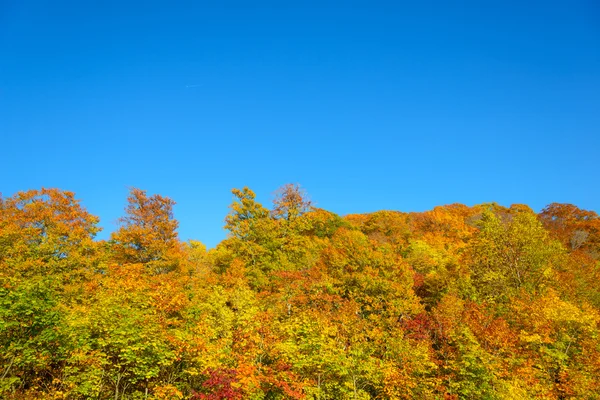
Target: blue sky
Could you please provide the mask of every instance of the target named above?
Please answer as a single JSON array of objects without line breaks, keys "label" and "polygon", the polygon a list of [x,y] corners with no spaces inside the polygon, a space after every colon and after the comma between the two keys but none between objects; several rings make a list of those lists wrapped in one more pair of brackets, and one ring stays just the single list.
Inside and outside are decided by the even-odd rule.
[{"label": "blue sky", "polygon": [[226,235],[222,228],[234,187],[250,186],[267,205],[276,189],[286,183],[300,183],[318,206],[341,214],[369,212],[382,209],[418,211],[449,203],[525,203],[537,210],[552,202],[567,202],[600,212],[600,6],[593,0],[584,1],[360,2],[296,1],[256,2],[54,1],[0,0],[0,122],[2,173],[0,191],[6,196],[27,188],[54,187],[74,191],[89,211],[101,217],[105,238],[124,209],[129,186],[133,186],[174,198],[182,239],[198,239],[212,247]]}]

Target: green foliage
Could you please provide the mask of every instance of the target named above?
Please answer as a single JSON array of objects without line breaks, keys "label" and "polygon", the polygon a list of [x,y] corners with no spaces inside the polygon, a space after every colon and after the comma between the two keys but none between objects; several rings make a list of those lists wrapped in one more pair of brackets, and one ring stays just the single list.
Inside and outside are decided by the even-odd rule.
[{"label": "green foliage", "polygon": [[71,193],[52,189],[24,192],[0,201],[0,397],[8,399],[292,399],[534,399],[600,399],[600,321],[597,248],[599,228],[597,214],[568,205],[552,204],[538,216],[526,205],[501,206],[492,204],[471,207],[455,204],[420,213],[386,211],[343,217],[313,206],[299,185],[286,185],[276,193],[272,209],[262,206],[250,189],[233,190],[234,198],[225,222],[230,235],[210,251],[198,241],[179,242],[172,200],[132,188],[125,216],[109,242],[95,241],[98,219],[85,211]]},{"label": "green foliage", "polygon": [[50,279],[39,278],[21,281],[14,279],[5,279],[0,282],[0,358],[2,367],[0,374],[0,395],[6,395],[15,390],[24,390],[35,389],[43,385],[53,385],[52,375],[59,371],[70,348],[65,339],[63,324],[64,316],[60,309],[54,281]]},{"label": "green foliage", "polygon": [[545,288],[553,276],[553,272],[563,260],[563,250],[560,243],[552,240],[534,214],[529,212],[520,212],[515,215],[510,215],[504,220],[490,211],[485,211],[478,225],[480,230],[472,246],[472,266],[473,280],[476,290],[484,299],[495,300],[505,299],[516,295],[522,290],[533,293]]},{"label": "green foliage", "polygon": [[458,395],[459,398],[474,399],[495,399],[499,398],[495,393],[495,377],[493,372],[492,359],[481,347],[478,341],[468,329],[463,328],[450,335],[447,345],[451,348],[448,360],[444,369],[448,375],[447,379],[448,389],[450,393]]}]

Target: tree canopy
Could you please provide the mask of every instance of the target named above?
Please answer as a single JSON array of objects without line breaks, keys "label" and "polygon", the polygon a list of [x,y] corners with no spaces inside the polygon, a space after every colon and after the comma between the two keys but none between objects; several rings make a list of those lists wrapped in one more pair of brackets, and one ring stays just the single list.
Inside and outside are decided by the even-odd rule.
[{"label": "tree canopy", "polygon": [[211,250],[198,241],[181,242],[171,199],[132,187],[118,229],[106,240],[96,240],[99,219],[87,212],[73,193],[56,189],[31,190],[0,199],[0,398],[13,399],[434,399],[600,399],[600,219],[596,213],[568,204],[551,204],[537,214],[525,205],[484,204],[471,207],[454,203],[418,213],[389,211],[343,216],[315,207],[301,186],[289,184],[277,190],[271,208],[261,205],[250,188],[235,189],[225,223],[229,236]]}]

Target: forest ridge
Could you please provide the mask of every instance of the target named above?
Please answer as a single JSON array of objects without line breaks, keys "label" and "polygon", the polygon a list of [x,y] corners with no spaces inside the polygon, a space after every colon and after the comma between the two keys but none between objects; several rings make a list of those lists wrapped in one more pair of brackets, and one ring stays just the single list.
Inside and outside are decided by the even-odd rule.
[{"label": "forest ridge", "polygon": [[177,234],[178,223],[173,216],[174,200],[131,188],[124,215],[109,240],[96,240],[99,218],[88,213],[73,193],[56,189],[31,190],[0,199],[0,398],[13,399],[433,399],[600,399],[600,219],[596,213],[568,204],[551,204],[538,213],[525,205],[501,206],[495,203],[472,206],[453,204],[418,213],[387,211],[343,216],[315,207],[300,186],[288,184],[278,190],[270,209],[259,203],[250,188],[236,189],[225,224],[229,236],[210,251],[198,241],[181,242]]}]

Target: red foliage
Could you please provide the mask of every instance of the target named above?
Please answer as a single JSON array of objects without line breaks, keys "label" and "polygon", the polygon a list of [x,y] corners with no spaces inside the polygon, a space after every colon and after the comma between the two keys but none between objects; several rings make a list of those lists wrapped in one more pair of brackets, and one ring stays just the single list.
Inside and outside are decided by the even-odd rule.
[{"label": "red foliage", "polygon": [[426,340],[430,337],[430,333],[433,327],[433,323],[430,316],[423,312],[416,315],[410,319],[406,319],[402,320],[402,325],[405,331],[407,337],[415,340]]},{"label": "red foliage", "polygon": [[233,369],[216,369],[208,371],[208,379],[203,384],[203,390],[206,393],[200,393],[196,392],[192,394],[191,399],[196,400],[240,400],[243,398],[243,394],[242,390],[234,385],[237,381],[237,372]]}]

